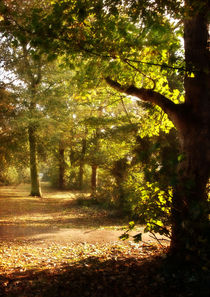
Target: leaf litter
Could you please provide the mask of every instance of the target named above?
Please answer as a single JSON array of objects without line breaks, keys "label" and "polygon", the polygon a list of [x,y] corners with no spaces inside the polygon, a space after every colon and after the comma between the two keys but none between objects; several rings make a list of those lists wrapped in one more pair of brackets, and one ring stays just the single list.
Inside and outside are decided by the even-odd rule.
[{"label": "leaf litter", "polygon": [[[81,297],[85,296],[96,297],[169,297],[209,297],[209,283],[206,272],[202,278],[194,272],[192,273],[188,270],[175,270],[167,264],[166,259],[167,247],[163,247],[153,242],[145,242],[135,243],[131,241],[122,242],[118,241],[106,242],[102,241],[93,243],[82,241],[61,243],[22,236],[21,230],[24,224],[33,226],[38,225],[40,229],[50,226],[54,228],[73,228],[78,225],[82,228],[105,228],[121,227],[103,213],[80,208],[69,202],[69,192],[63,200],[58,192],[53,199],[52,194],[43,201],[22,196],[22,188],[16,200],[6,197],[1,199],[1,226],[8,230],[18,225],[18,231],[22,237],[6,238],[0,239],[0,296],[5,297]],[[33,201],[33,207],[28,203]],[[29,228],[29,233],[34,229]],[[8,196],[12,195],[11,191]]]},{"label": "leaf litter", "polygon": [[76,297],[80,296],[105,297],[170,297],[208,297],[207,284],[207,279],[195,279],[193,274],[187,274],[183,270],[175,271],[164,264],[167,249],[156,244],[148,245],[141,243],[137,244],[129,241],[127,245],[118,242],[106,243],[98,243],[92,244],[84,242],[78,243],[72,243],[64,245],[56,243],[46,244],[39,246],[24,242],[20,242],[1,243],[0,248],[1,252],[0,256],[1,264],[0,268],[1,272],[0,277],[0,296],[13,297],[48,297]]},{"label": "leaf litter", "polygon": [[52,267],[56,267],[58,268],[65,264],[73,265],[79,261],[90,258],[99,258],[103,261],[113,259],[117,260],[135,256],[138,259],[150,256],[154,251],[157,252],[161,248],[157,245],[136,244],[130,241],[127,245],[117,243],[98,243],[92,244],[84,242],[78,243],[69,243],[65,245],[57,243],[50,243],[38,246],[29,243],[31,242],[27,240],[26,241],[0,242],[0,268],[1,274],[7,274],[12,273],[18,270],[21,272],[32,269],[41,271]]},{"label": "leaf litter", "polygon": [[[140,266],[145,260],[155,256],[159,256],[162,248],[157,245],[136,244],[129,241],[127,245],[118,242],[108,243],[98,243],[92,244],[84,242],[80,243],[72,243],[64,245],[56,243],[40,246],[35,246],[27,241],[19,241],[17,242],[1,242],[0,247],[0,268],[1,274],[0,279],[2,283],[0,287],[5,296],[19,296],[23,297],[36,296],[47,296],[51,292],[49,296],[75,296],[79,293],[85,296],[118,296],[120,293],[120,281],[127,283],[126,292],[130,292],[129,286],[133,283],[136,267]],[[110,295],[111,283],[116,284],[112,291],[115,295]],[[59,286],[63,286],[63,292],[57,290]],[[128,271],[133,267],[133,272],[128,275]],[[139,278],[135,280],[137,285],[141,278]],[[109,295],[104,295],[106,290]],[[85,289],[84,285],[90,287]]]}]

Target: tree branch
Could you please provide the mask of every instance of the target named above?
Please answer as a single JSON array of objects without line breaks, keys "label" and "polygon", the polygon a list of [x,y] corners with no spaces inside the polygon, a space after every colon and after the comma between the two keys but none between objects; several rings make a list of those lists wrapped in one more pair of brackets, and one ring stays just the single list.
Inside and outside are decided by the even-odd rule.
[{"label": "tree branch", "polygon": [[129,66],[135,70],[148,79],[152,81],[154,85],[152,89],[153,91],[155,89],[156,85],[156,84],[155,80],[150,77],[146,75],[136,67],[134,66],[129,62],[127,62],[129,61],[125,59],[124,62],[129,65]]},{"label": "tree branch", "polygon": [[127,116],[129,123],[132,124],[132,121],[131,120],[128,112],[124,102],[123,97],[121,97],[121,102],[124,110]]},{"label": "tree branch", "polygon": [[26,45],[22,44],[23,54],[23,61],[25,65],[25,71],[28,76],[29,80],[30,78],[31,84],[34,84],[34,77],[32,72],[30,63],[28,59],[28,52],[26,48]]},{"label": "tree branch", "polygon": [[183,67],[175,66],[171,66],[164,63],[163,64],[148,62],[146,62],[138,60],[128,59],[124,59],[127,61],[136,63],[141,64],[143,64],[151,66],[157,66],[162,68],[166,68],[176,70],[185,71],[187,70]]},{"label": "tree branch", "polygon": [[105,80],[111,87],[120,92],[128,95],[137,97],[141,100],[154,104],[158,106],[169,116],[173,123],[177,126],[177,118],[179,110],[179,106],[181,106],[174,103],[163,95],[151,89],[139,88],[136,87],[132,85],[128,86],[123,86],[119,83],[118,82],[113,80],[109,77],[106,77]]},{"label": "tree branch", "polygon": [[35,83],[37,86],[39,84],[42,78],[42,68],[40,59],[39,59],[37,67],[37,75]]}]

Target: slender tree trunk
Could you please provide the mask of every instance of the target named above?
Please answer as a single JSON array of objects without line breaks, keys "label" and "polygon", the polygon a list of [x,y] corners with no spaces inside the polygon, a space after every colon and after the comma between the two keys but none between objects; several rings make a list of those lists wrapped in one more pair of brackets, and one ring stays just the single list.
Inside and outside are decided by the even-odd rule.
[{"label": "slender tree trunk", "polygon": [[80,160],[79,167],[79,174],[78,178],[79,186],[79,190],[82,190],[83,189],[83,185],[84,169],[85,160],[86,148],[86,144],[87,146],[86,139],[86,135],[85,138],[82,139],[82,148]]},{"label": "slender tree trunk", "polygon": [[59,149],[59,189],[62,190],[64,189],[64,183],[65,167],[65,161],[64,157],[65,151],[64,149],[60,144]]},{"label": "slender tree trunk", "polygon": [[124,180],[125,179],[117,178],[116,177],[117,191],[116,197],[117,199],[117,206],[121,211],[125,210],[124,206],[125,200],[125,194],[123,186]]},{"label": "slender tree trunk", "polygon": [[93,195],[95,195],[97,186],[97,170],[98,166],[96,165],[91,165],[92,170],[91,177],[91,191]]},{"label": "slender tree trunk", "polygon": [[84,164],[81,160],[80,162],[79,169],[78,180],[78,184],[79,190],[82,190],[83,188],[83,184],[84,170]]},{"label": "slender tree trunk", "polygon": [[41,197],[41,191],[39,181],[37,166],[37,155],[36,132],[36,124],[33,124],[36,118],[36,102],[37,88],[41,81],[42,71],[41,59],[38,59],[34,65],[30,56],[29,51],[25,42],[22,42],[21,44],[23,52],[24,74],[27,80],[28,86],[28,90],[30,94],[29,107],[30,120],[32,120],[31,124],[29,124],[28,131],[30,151],[30,162],[31,184],[31,196],[36,196]]},{"label": "slender tree trunk", "polygon": [[39,181],[37,166],[37,158],[36,139],[36,129],[32,126],[30,126],[28,130],[29,139],[30,153],[30,165],[31,183],[31,191],[30,195],[32,196],[36,196],[41,197],[41,191]]},{"label": "slender tree trunk", "polygon": [[125,195],[124,191],[123,184],[125,181],[127,173],[128,167],[127,161],[125,157],[114,162],[114,165],[112,169],[112,175],[114,176],[116,183],[117,187],[116,191],[117,189],[117,204],[120,209],[123,210],[124,206],[125,199]]}]

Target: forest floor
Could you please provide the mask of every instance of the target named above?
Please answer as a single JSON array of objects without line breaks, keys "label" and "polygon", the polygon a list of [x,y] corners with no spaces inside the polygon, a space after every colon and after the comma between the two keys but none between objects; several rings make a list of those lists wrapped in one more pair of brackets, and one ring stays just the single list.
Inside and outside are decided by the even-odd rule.
[{"label": "forest floor", "polygon": [[[128,224],[128,220],[119,218],[114,211],[106,210],[97,207],[87,206],[77,203],[81,193],[75,192],[56,192],[44,185],[43,190],[43,198],[32,197],[28,196],[29,190],[29,185],[20,185],[16,187],[0,187],[0,296],[10,297],[41,297],[45,296],[56,297],[86,296],[107,297],[118,296],[137,297],[166,297],[209,296],[205,278],[195,277],[195,270],[193,273],[182,269],[174,271],[173,267],[165,263],[165,257],[167,249],[168,241],[161,241],[162,245],[149,234],[143,234],[143,241],[137,244],[130,240],[122,241],[118,238],[124,231]],[[133,232],[143,232],[144,226],[137,226]]]}]

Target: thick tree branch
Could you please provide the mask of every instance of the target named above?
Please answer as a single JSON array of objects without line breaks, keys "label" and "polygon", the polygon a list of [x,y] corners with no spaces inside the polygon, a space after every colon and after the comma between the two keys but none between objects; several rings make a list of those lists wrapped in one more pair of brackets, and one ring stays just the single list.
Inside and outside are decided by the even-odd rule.
[{"label": "thick tree branch", "polygon": [[180,109],[180,105],[178,105],[174,103],[163,95],[151,89],[139,88],[136,87],[132,85],[128,86],[123,86],[119,83],[113,80],[109,77],[104,78],[108,84],[113,88],[118,91],[124,93],[128,95],[134,96],[146,102],[148,102],[157,105],[167,114],[174,124],[176,127],[177,125],[178,116]]}]

